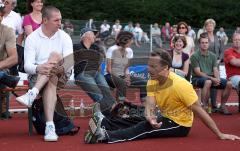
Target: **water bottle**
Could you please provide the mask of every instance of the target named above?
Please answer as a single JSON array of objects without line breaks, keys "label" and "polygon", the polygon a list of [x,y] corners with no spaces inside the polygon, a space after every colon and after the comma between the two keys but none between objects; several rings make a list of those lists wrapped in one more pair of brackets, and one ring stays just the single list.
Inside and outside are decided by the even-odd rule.
[{"label": "water bottle", "polygon": [[75,115],[75,107],[74,100],[72,99],[69,104],[69,111],[70,119],[73,120]]},{"label": "water bottle", "polygon": [[208,113],[211,114],[212,112],[211,100],[209,98],[208,107]]},{"label": "water bottle", "polygon": [[79,113],[80,117],[84,117],[85,115],[85,106],[83,102],[83,99],[81,99],[80,106],[80,115]]}]

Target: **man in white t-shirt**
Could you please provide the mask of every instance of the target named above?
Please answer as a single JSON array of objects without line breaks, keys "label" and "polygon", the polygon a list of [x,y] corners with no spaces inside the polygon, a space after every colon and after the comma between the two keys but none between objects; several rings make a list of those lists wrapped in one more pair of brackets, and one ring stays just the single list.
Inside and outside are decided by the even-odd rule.
[{"label": "man in white t-shirt", "polygon": [[31,106],[34,100],[40,92],[42,96],[44,108],[46,123],[44,141],[57,141],[58,137],[55,131],[55,126],[53,122],[53,118],[55,106],[57,99],[57,89],[62,88],[66,81],[70,75],[73,64],[73,46],[72,41],[69,35],[62,30],[60,30],[62,17],[60,11],[56,7],[48,6],[43,9],[42,14],[43,22],[41,27],[36,30],[28,36],[25,43],[24,56],[24,66],[25,70],[29,75],[28,79],[29,79],[31,89],[25,94],[15,99],[18,101],[18,102],[29,107]]},{"label": "man in white t-shirt", "polygon": [[17,36],[17,43],[18,45],[22,45],[23,37],[24,39],[24,34],[23,34],[24,32],[22,26],[22,20],[20,15],[14,11],[13,10],[17,5],[17,0],[2,0],[2,2],[3,2],[5,6],[4,11],[4,16],[2,21],[2,25],[3,24],[7,26],[12,28]]},{"label": "man in white t-shirt", "polygon": [[107,19],[106,21],[105,19],[100,27],[100,33],[102,33],[110,30],[110,26],[107,22]]}]

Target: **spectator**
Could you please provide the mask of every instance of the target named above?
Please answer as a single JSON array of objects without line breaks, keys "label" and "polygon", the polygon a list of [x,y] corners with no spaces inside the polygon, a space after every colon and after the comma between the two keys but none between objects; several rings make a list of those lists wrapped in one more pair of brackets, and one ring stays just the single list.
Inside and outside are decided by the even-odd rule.
[{"label": "spectator", "polygon": [[161,32],[161,30],[156,22],[155,24],[154,22],[154,26],[151,28],[152,38],[153,42],[155,43],[157,47],[162,48]]},{"label": "spectator", "polygon": [[63,27],[64,31],[70,35],[68,36],[72,36],[74,32],[74,27],[70,20],[66,19],[68,20],[65,20]]},{"label": "spectator", "polygon": [[190,27],[192,26],[188,26],[188,35],[190,38],[191,36],[194,42],[196,38],[196,34],[195,31]]},{"label": "spectator", "polygon": [[91,17],[87,23],[86,23],[85,27],[88,28],[92,29],[93,30],[97,30],[96,26],[93,19]]},{"label": "spectator", "polygon": [[240,27],[238,26],[235,31],[235,33],[240,33]]},{"label": "spectator", "polygon": [[[9,76],[9,71],[8,69],[14,65],[17,64],[18,60],[16,48],[16,39],[14,31],[10,28],[6,26],[1,23],[3,16],[4,12],[3,14],[4,5],[0,2],[0,36],[1,34],[0,43],[0,88],[5,88],[6,86],[14,88],[17,84],[20,78],[19,77],[15,77]],[[6,101],[5,92],[1,91],[0,93],[1,107],[2,107],[0,115],[1,118],[4,119],[8,118],[9,113],[8,112],[6,109]]]},{"label": "spectator", "polygon": [[107,20],[104,20],[101,26],[100,27],[100,33],[109,32],[110,28],[110,26],[107,22]]},{"label": "spectator", "polygon": [[141,28],[139,23],[136,23],[135,26],[133,34],[134,34],[134,41],[136,46],[139,47],[140,47],[143,34],[143,32],[142,28]]},{"label": "spectator", "polygon": [[220,26],[219,31],[217,31],[216,35],[220,41],[222,41],[224,45],[227,45],[228,39],[228,38],[225,32],[223,27],[221,27]]},{"label": "spectator", "polygon": [[205,31],[206,33],[205,27],[201,28],[200,28],[197,33],[197,40],[199,40],[200,36],[200,34],[204,33]]},{"label": "spectator", "polygon": [[171,39],[170,40],[171,36],[172,30],[169,22],[167,22],[166,21],[165,26],[162,27],[162,31],[161,34],[162,32],[163,43],[166,43],[168,40],[168,43]]},{"label": "spectator", "polygon": [[[211,88],[219,89],[223,90],[221,98],[221,105],[219,111],[221,113],[227,115],[231,114],[227,109],[226,105],[225,105],[231,92],[232,86],[231,82],[226,80],[227,79],[220,78],[219,73],[217,62],[217,58],[216,58],[215,54],[210,51],[209,50],[209,42],[210,40],[207,33],[202,33],[200,36],[199,42],[200,46],[200,50],[194,53],[191,57],[191,64],[193,69],[192,80],[193,85],[202,88],[201,95],[201,96],[203,107],[206,111],[208,108],[208,103]],[[216,108],[216,105],[212,107]]]},{"label": "spectator", "polygon": [[233,34],[233,45],[232,47],[225,50],[224,55],[224,59],[226,70],[227,77],[230,81],[231,80],[233,87],[237,90],[239,90],[240,88],[240,33],[237,33],[237,32]]},{"label": "spectator", "polygon": [[30,14],[25,15],[23,19],[23,25],[25,33],[26,37],[27,36],[35,30],[41,26],[42,20],[42,15],[41,11],[43,7],[43,1],[41,0],[29,0],[27,1],[27,5],[29,13]]},{"label": "spectator", "polygon": [[35,99],[39,93],[42,95],[45,114],[46,123],[44,139],[46,141],[57,141],[58,137],[55,131],[55,126],[53,120],[55,106],[57,99],[57,90],[63,87],[71,73],[70,67],[73,65],[73,48],[72,41],[69,35],[60,29],[61,23],[61,15],[60,11],[55,7],[51,6],[47,6],[43,8],[42,13],[43,22],[41,26],[31,34],[27,38],[25,43],[24,54],[24,66],[25,70],[29,75],[28,77],[30,84],[31,89],[25,94],[21,96],[16,98],[18,102],[26,106],[30,107]]},{"label": "spectator", "polygon": [[183,49],[183,52],[189,55],[190,57],[194,52],[195,45],[193,40],[192,37],[188,36],[188,32],[189,32],[187,23],[185,22],[179,22],[177,26],[177,33],[180,34],[184,35],[186,37],[187,43],[186,47]]},{"label": "spectator", "polygon": [[122,29],[122,25],[120,25],[120,20],[116,20],[115,23],[112,28],[112,33],[111,34],[116,38],[118,34],[121,30]]},{"label": "spectator", "polygon": [[127,23],[129,24],[124,27],[124,31],[127,31],[133,33],[134,31],[133,23],[131,21]]},{"label": "spectator", "polygon": [[[89,123],[90,130],[86,134],[84,139],[86,143],[95,143],[100,142],[115,143],[148,138],[165,137],[185,137],[189,134],[194,118],[193,113],[199,116],[201,120],[218,138],[223,140],[227,139],[232,140],[239,140],[240,138],[238,136],[227,134],[222,133],[218,128],[213,120],[202,108],[198,101],[196,93],[191,84],[182,78],[171,72],[169,69],[171,65],[171,58],[167,52],[162,51],[160,52],[153,52],[150,57],[148,65],[149,65],[149,72],[151,76],[151,80],[148,81],[148,92],[147,101],[145,109],[145,115],[146,119],[134,124],[126,128],[119,129],[115,130],[111,127],[109,122],[108,117],[100,116],[101,111],[95,114]],[[157,116],[156,115],[156,106],[159,108],[162,114]],[[113,125],[118,122],[115,119],[115,123],[111,123]]]},{"label": "spectator", "polygon": [[[216,55],[217,61],[217,65],[221,64],[220,63],[223,59],[223,43],[221,40],[220,42],[218,38],[215,34],[214,36],[214,31],[216,24],[216,22],[212,19],[207,19],[204,24],[204,29],[206,30],[209,40],[209,46],[208,50],[212,52]],[[217,97],[217,90],[212,88],[210,93],[211,103],[213,107],[213,112],[217,111],[216,99]]]},{"label": "spectator", "polygon": [[107,113],[115,102],[115,100],[111,94],[110,88],[109,87],[103,75],[99,70],[100,70],[100,66],[105,56],[105,53],[99,47],[95,42],[95,36],[92,29],[88,28],[83,28],[80,33],[81,35],[80,43],[74,45],[74,59],[75,63],[74,68],[74,73],[75,83],[83,89],[91,98],[94,102],[96,102],[100,103],[101,109]]},{"label": "spectator", "polygon": [[129,67],[130,63],[130,61],[133,57],[133,52],[131,48],[130,47],[133,41],[133,34],[129,32],[125,31],[121,31],[117,37],[116,41],[116,45],[113,46],[108,49],[106,54],[107,62],[107,73],[105,77],[111,87],[116,88],[117,88],[118,100],[122,102],[126,100],[126,96],[127,86],[131,86],[129,85],[140,87],[140,98],[143,104],[145,102],[146,92],[146,83],[147,82],[142,79],[131,76],[130,75],[128,67]]},{"label": "spectator", "polygon": [[12,10],[14,10],[14,9],[17,5],[17,0],[2,0],[2,2],[3,2],[5,6],[4,11],[3,9],[4,14],[3,18],[2,23],[3,24],[12,28],[17,36],[17,43],[18,45],[22,45],[23,39],[24,37],[23,32],[24,32],[22,26],[22,20],[19,14]]},{"label": "spectator", "polygon": [[175,35],[172,41],[173,41],[173,44],[174,48],[170,52],[172,59],[172,63],[171,70],[177,74],[178,75],[184,78],[188,75],[189,65],[189,55],[183,52],[183,50],[186,46],[187,44],[186,37],[183,35]]}]

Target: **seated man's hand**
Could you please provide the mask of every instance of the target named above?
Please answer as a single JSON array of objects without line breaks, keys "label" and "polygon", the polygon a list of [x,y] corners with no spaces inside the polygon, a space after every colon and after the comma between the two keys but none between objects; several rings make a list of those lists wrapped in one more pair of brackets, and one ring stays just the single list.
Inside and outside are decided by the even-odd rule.
[{"label": "seated man's hand", "polygon": [[62,66],[54,66],[50,72],[50,75],[55,75],[59,74],[64,73],[64,67]]},{"label": "seated man's hand", "polygon": [[216,78],[211,78],[211,82],[212,81],[214,86],[216,86],[220,85],[220,79]]},{"label": "seated man's hand", "polygon": [[45,64],[38,65],[37,68],[37,73],[40,74],[48,76],[50,76],[50,75],[52,68],[56,65],[48,63],[43,63]]}]

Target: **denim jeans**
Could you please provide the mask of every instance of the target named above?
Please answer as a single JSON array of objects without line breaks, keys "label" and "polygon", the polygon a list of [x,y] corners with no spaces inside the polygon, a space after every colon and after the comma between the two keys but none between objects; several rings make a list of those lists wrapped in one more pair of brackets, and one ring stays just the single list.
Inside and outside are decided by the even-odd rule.
[{"label": "denim jeans", "polygon": [[102,112],[104,111],[108,111],[110,110],[112,106],[116,101],[112,95],[109,87],[104,77],[100,72],[92,71],[85,71],[75,76],[75,83],[81,87],[91,98],[94,101],[100,103],[101,108]]},{"label": "denim jeans", "polygon": [[[7,94],[4,92],[0,92],[0,95],[1,99],[0,97],[2,105],[2,111],[1,109],[2,113],[0,113],[1,114],[5,112],[6,112],[6,106],[7,104],[5,95]],[[0,79],[1,81],[1,78],[7,74],[6,72],[2,71],[0,71]],[[6,87],[3,83],[2,85],[0,81],[0,87],[2,89]]]}]

